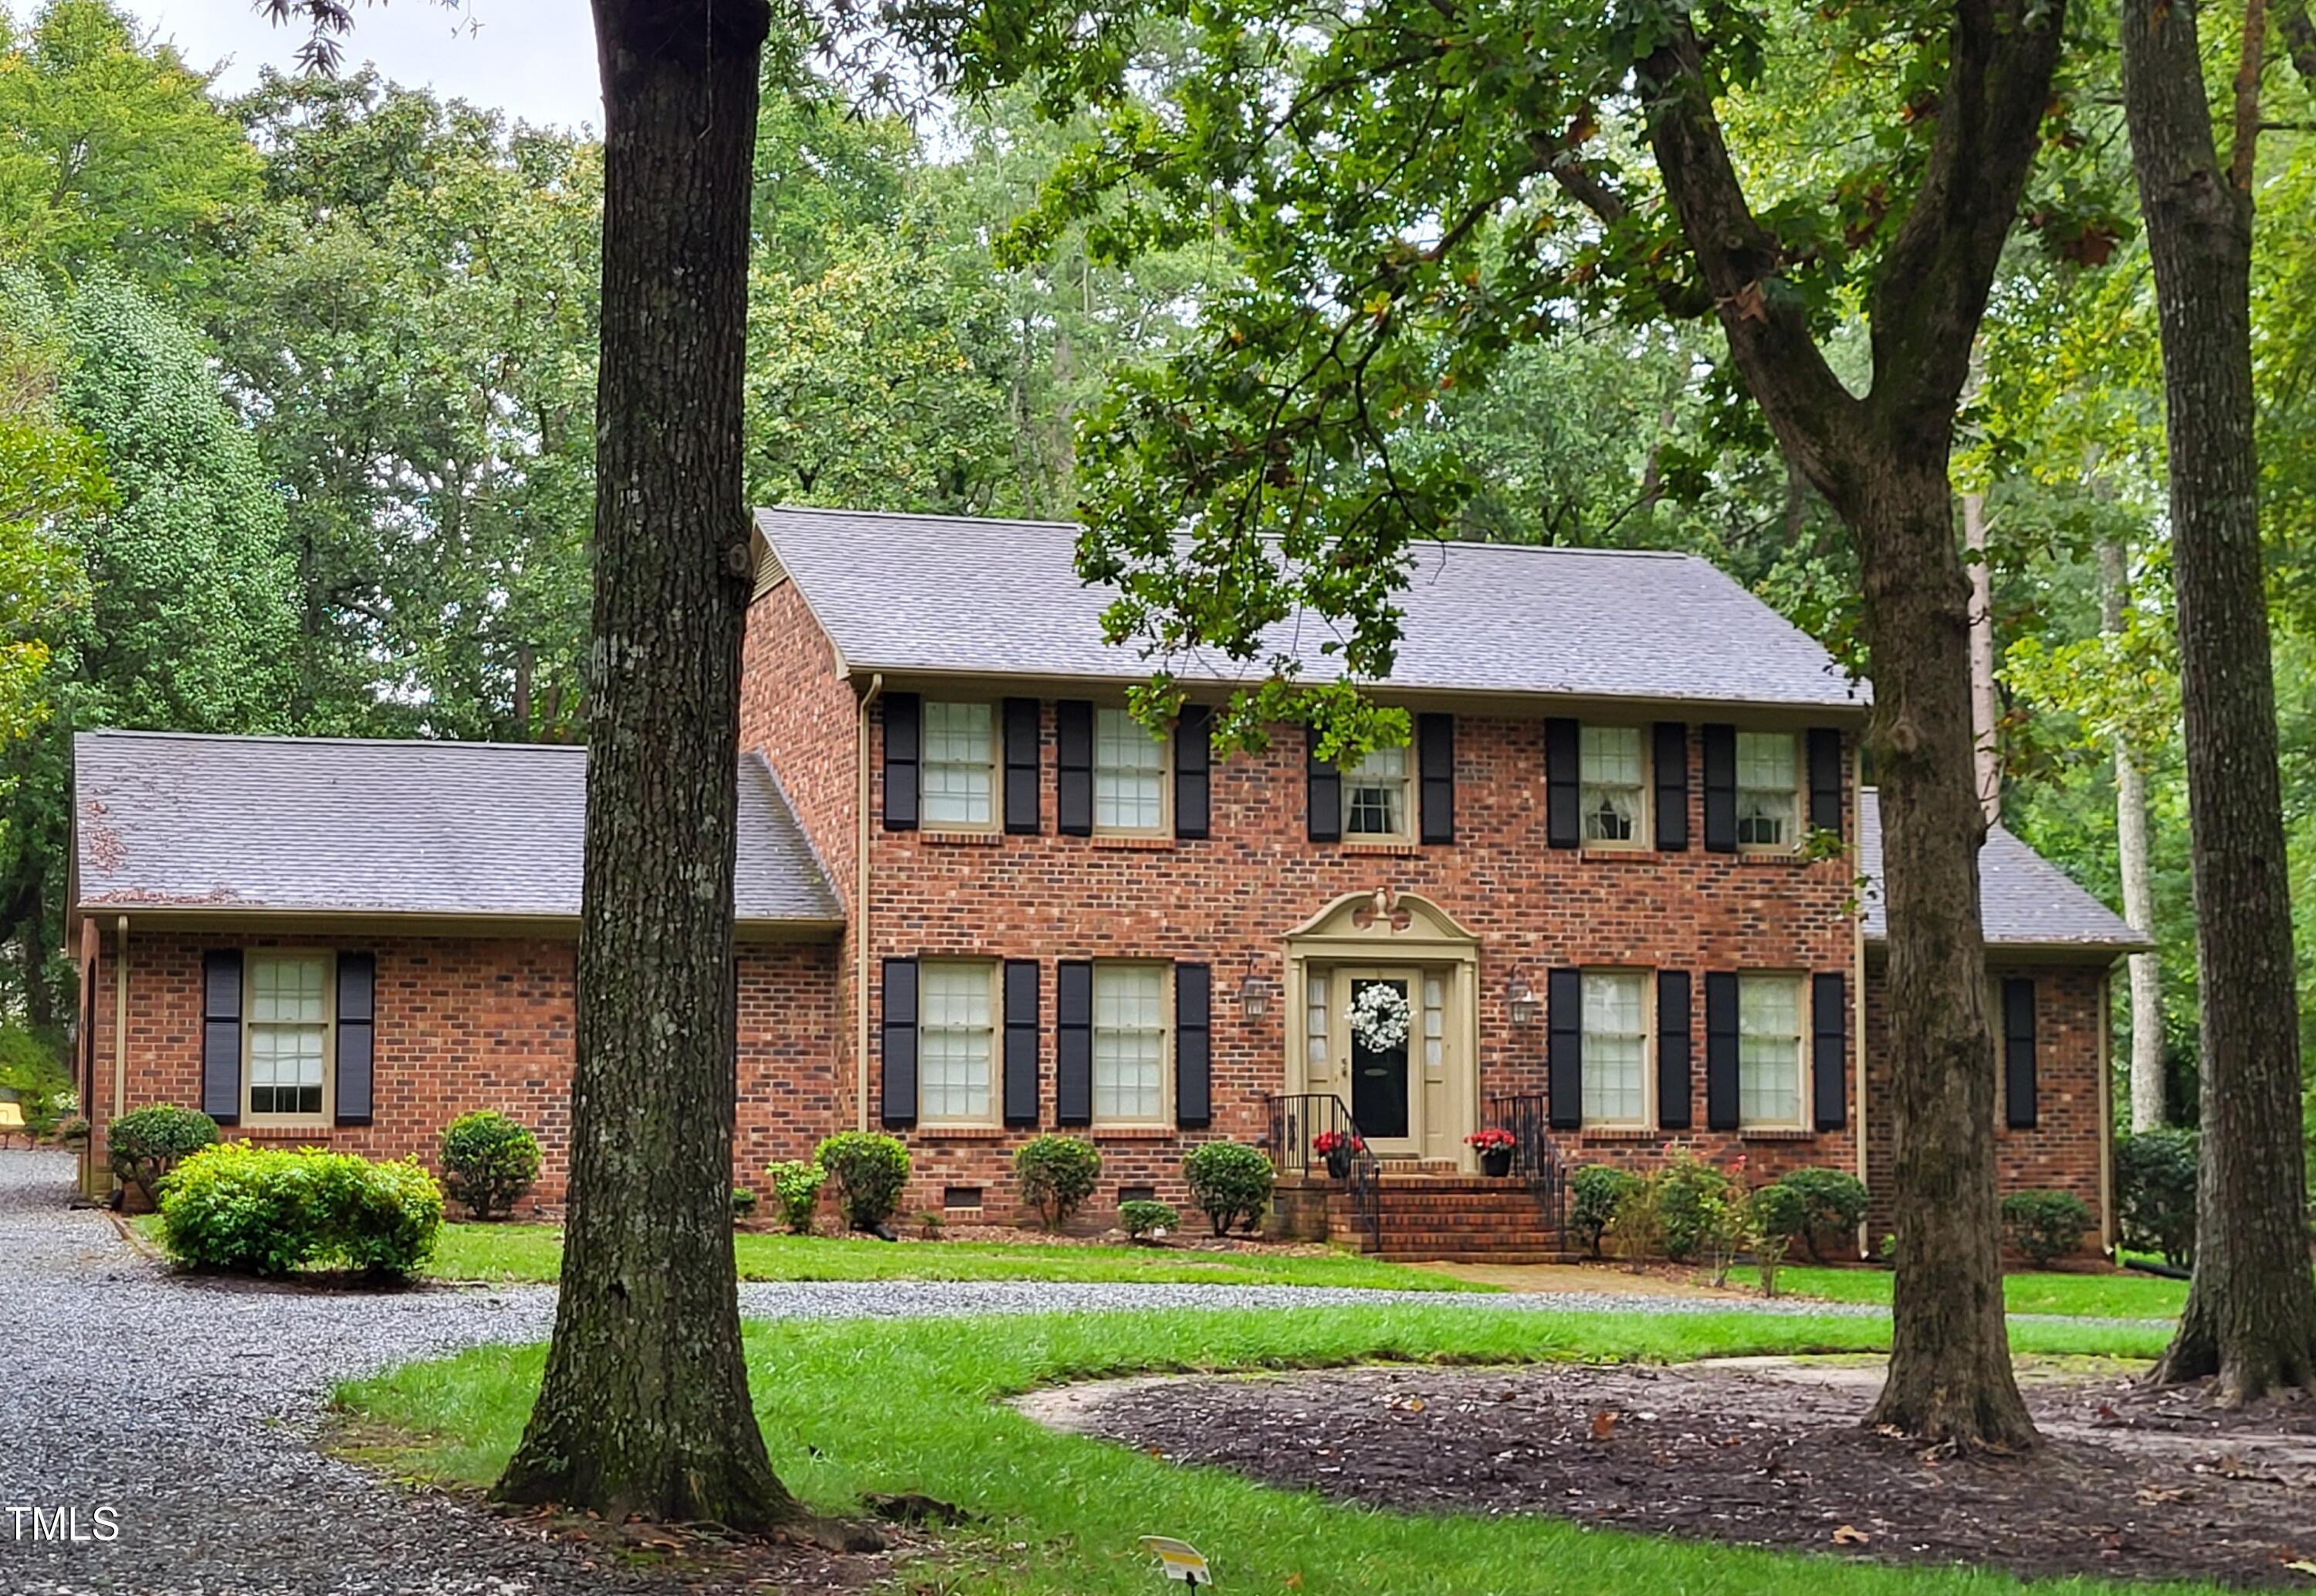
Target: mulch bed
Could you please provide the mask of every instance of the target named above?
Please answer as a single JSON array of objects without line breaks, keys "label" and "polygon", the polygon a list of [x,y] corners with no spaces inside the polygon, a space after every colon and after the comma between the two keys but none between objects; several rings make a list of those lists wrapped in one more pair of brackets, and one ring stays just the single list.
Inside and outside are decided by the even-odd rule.
[{"label": "mulch bed", "polygon": [[1858,1424],[1880,1383],[1878,1368],[1808,1362],[1777,1366],[1546,1366],[1504,1370],[1387,1368],[1257,1378],[1130,1381],[1058,1405],[1024,1404],[1072,1428],[1128,1442],[1180,1462],[1225,1466],[1275,1485],[1297,1486],[1398,1511],[1552,1514],[1575,1522],[1882,1561],[1997,1566],[2027,1577],[2080,1574],[2316,1590],[2316,1402],[2219,1414],[2190,1392],[2146,1393],[2120,1375],[2042,1374],[2027,1388],[2045,1443],[2028,1457],[1943,1457]]}]

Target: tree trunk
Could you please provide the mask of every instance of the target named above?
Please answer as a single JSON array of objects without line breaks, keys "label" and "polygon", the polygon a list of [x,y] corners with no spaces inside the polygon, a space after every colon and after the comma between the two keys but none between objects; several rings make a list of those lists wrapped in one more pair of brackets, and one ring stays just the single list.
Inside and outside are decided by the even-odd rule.
[{"label": "tree trunk", "polygon": [[521,1444],[496,1490],[502,1498],[757,1530],[800,1514],[772,1473],[749,1397],[739,1332],[730,1204],[736,1054],[734,896],[739,658],[749,564],[741,429],[750,182],[759,59],[770,17],[762,0],[597,0],[596,18],[607,110],[591,732],[566,1243],[558,1312],[542,1388]]},{"label": "tree trunk", "polygon": [[[2134,1133],[2160,1128],[2168,1122],[2159,957],[2152,952],[2132,954],[2127,961],[2131,1006],[2130,1120]],[[2146,777],[2132,749],[2119,737],[2114,750],[2117,798],[2117,842],[2124,918],[2133,930],[2151,936],[2153,916]],[[2097,547],[2104,631],[2113,637],[2124,630],[2128,592],[2127,555],[2120,543],[2103,539]]]},{"label": "tree trunk", "polygon": [[[2259,541],[2249,323],[2250,197],[2220,165],[2212,135],[2193,9],[2158,0],[2125,0],[2122,32],[2125,110],[2156,288],[2163,360],[2174,579],[2180,655],[2201,998],[2201,1156],[2196,1270],[2181,1326],[2154,1377],[2169,1382],[2216,1375],[2218,1399],[2232,1405],[2283,1386],[2316,1386],[2316,1289],[2309,1272],[2294,971],[2278,768],[2272,664]],[[2249,168],[2245,142],[2257,129],[2238,110],[2238,166]]]},{"label": "tree trunk", "polygon": [[1875,685],[1871,738],[1881,796],[1884,891],[1891,927],[1886,986],[1893,1015],[1889,1043],[1898,1248],[1891,1370],[1868,1421],[1938,1442],[2025,1448],[2036,1437],[2011,1370],[2004,1312],[1992,1125],[1996,1075],[1979,898],[1978,856],[1987,826],[1978,791],[1967,653],[1972,595],[1955,545],[1944,440],[1912,461],[1884,455],[1857,474],[1855,501],[1839,505],[1865,550],[1864,616]]},{"label": "tree trunk", "polygon": [[1994,674],[1994,636],[1991,607],[1991,571],[1986,557],[1987,539],[1983,493],[1973,491],[1961,496],[1965,546],[1975,557],[1968,563],[1971,684],[1974,786],[1986,819],[1991,824],[2000,818],[2000,758],[1997,738],[1999,706]]}]

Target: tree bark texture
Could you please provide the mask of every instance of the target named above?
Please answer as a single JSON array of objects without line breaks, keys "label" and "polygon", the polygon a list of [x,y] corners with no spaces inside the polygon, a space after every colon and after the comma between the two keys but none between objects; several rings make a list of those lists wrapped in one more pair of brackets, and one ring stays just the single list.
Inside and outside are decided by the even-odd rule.
[{"label": "tree bark texture", "polygon": [[[2160,1128],[2168,1122],[2160,963],[2156,953],[2132,953],[2127,962],[2131,1015],[2130,1122],[2134,1133]],[[2150,935],[2153,919],[2149,806],[2145,775],[2133,750],[2119,737],[2114,750],[2117,801],[2118,859],[2125,921],[2134,931]],[[2118,543],[2106,539],[2097,546],[2103,630],[2113,636],[2124,631],[2129,588],[2126,550]]]},{"label": "tree bark texture", "polygon": [[1991,284],[2033,159],[2063,29],[2063,4],[2017,0],[1956,0],[1937,128],[1918,191],[1882,254],[1868,303],[1874,381],[1864,398],[1842,386],[1811,333],[1801,296],[1777,283],[1785,246],[1750,211],[1719,129],[1702,42],[1685,22],[1642,64],[1652,150],[1741,372],[1787,458],[1837,510],[1859,547],[1875,705],[1868,739],[1880,782],[1887,909],[1894,1200],[1899,1245],[1891,1372],[1868,1422],[1953,1446],[2029,1447],[2036,1436],[2011,1371],[2003,1314],[1993,1150],[1994,1052],[1988,1015],[1977,861],[1987,822],[1976,792],[1969,665],[1969,589],[1955,536],[1948,464],[1953,423]]},{"label": "tree bark texture", "polygon": [[1974,556],[1966,568],[1970,587],[1970,651],[1974,782],[1983,812],[1991,824],[2000,819],[2000,756],[1997,738],[1999,705],[1995,678],[1995,658],[1991,565],[1986,558],[1987,538],[1983,492],[1973,491],[1961,496],[1965,547]]},{"label": "tree bark texture", "polygon": [[559,1308],[542,1388],[521,1444],[497,1488],[503,1498],[758,1530],[800,1514],[771,1468],[750,1399],[739,1333],[730,1205],[736,1056],[734,896],[738,681],[750,538],[742,474],[742,406],[750,186],[760,54],[770,20],[763,0],[598,0],[595,13],[607,112],[591,730],[566,1237]]},{"label": "tree bark texture", "polygon": [[2122,30],[2125,112],[2156,287],[2164,377],[2174,581],[2180,655],[2201,998],[2201,1156],[2196,1271],[2179,1330],[2155,1374],[2169,1382],[2216,1375],[2219,1400],[2240,1404],[2281,1386],[2316,1386],[2316,1290],[2308,1268],[2297,1017],[2269,634],[2259,540],[2249,290],[2253,208],[2218,160],[2200,64],[2195,9],[2169,0],[2124,0]]}]

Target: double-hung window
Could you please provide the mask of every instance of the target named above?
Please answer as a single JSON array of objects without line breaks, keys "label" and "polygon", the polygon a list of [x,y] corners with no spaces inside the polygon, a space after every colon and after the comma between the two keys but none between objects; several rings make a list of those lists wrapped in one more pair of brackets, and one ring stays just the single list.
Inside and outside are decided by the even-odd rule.
[{"label": "double-hung window", "polygon": [[1372,749],[1358,766],[1342,773],[1343,836],[1375,838],[1403,838],[1410,835],[1408,750],[1404,746]]},{"label": "double-hung window", "polygon": [[1795,735],[1789,732],[1739,732],[1736,737],[1737,841],[1741,848],[1789,848],[1798,845],[1798,769]]},{"label": "double-hung window", "polygon": [[1581,730],[1580,786],[1584,843],[1609,847],[1640,847],[1644,845],[1644,785],[1641,731],[1637,728],[1584,725]]},{"label": "double-hung window", "polygon": [[1100,1123],[1161,1123],[1165,1113],[1165,1093],[1167,970],[1156,964],[1096,963],[1092,977],[1091,1085],[1093,1119]]},{"label": "double-hung window", "polygon": [[1093,780],[1095,830],[1101,832],[1158,833],[1165,824],[1166,744],[1125,708],[1106,706],[1097,709]]},{"label": "double-hung window", "polygon": [[921,965],[919,1117],[926,1122],[977,1123],[991,1122],[995,966],[987,961],[928,962]]},{"label": "double-hung window", "polygon": [[1802,980],[1795,975],[1761,974],[1739,977],[1739,1110],[1741,1128],[1802,1129],[1804,1058]]},{"label": "double-hung window", "polygon": [[328,981],[331,961],[326,953],[254,952],[248,955],[248,1113],[251,1118],[318,1118],[323,1114],[328,1056]]},{"label": "double-hung window", "polygon": [[1582,976],[1581,1098],[1584,1122],[1588,1127],[1635,1128],[1646,1125],[1648,1044],[1646,975],[1639,971],[1585,971]]},{"label": "double-hung window", "polygon": [[922,821],[929,827],[975,829],[994,825],[995,746],[992,706],[986,703],[928,702],[923,705],[921,794]]}]

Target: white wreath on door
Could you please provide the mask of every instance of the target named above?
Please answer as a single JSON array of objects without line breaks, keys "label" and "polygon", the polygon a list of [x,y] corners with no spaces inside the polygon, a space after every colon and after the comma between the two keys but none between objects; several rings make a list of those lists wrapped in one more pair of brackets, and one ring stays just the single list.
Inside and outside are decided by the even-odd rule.
[{"label": "white wreath on door", "polygon": [[1406,1043],[1411,1032],[1412,1010],[1406,996],[1395,987],[1383,982],[1372,982],[1360,989],[1349,1006],[1346,1015],[1352,1038],[1375,1051],[1387,1052]]}]

